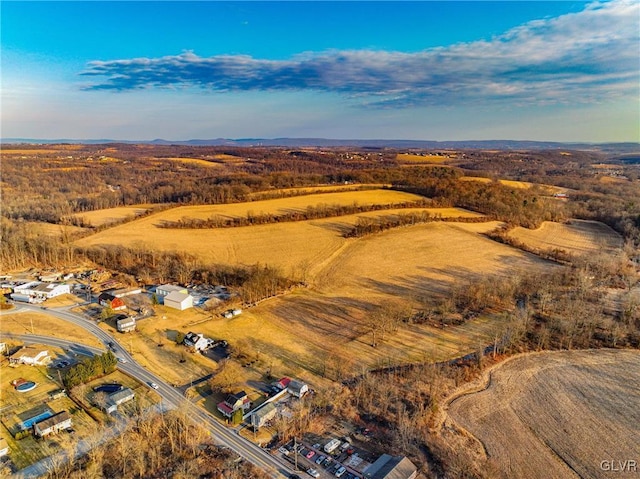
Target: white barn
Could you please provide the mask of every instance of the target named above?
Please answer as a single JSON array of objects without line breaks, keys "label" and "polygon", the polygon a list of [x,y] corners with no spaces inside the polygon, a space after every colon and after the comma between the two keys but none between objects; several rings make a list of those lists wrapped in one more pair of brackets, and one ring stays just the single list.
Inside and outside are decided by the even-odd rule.
[{"label": "white barn", "polygon": [[155,293],[159,303],[164,303],[164,298],[171,294],[171,293],[176,292],[186,294],[188,293],[187,288],[172,284],[164,284],[166,285],[161,285],[157,287]]},{"label": "white barn", "polygon": [[65,294],[70,294],[70,289],[69,285],[60,283],[47,283],[36,281],[31,282],[14,287],[14,293],[25,295],[36,298],[48,299]]},{"label": "white barn", "polygon": [[188,294],[176,291],[173,291],[164,297],[164,304],[165,306],[180,310],[184,310],[193,307],[193,297]]}]

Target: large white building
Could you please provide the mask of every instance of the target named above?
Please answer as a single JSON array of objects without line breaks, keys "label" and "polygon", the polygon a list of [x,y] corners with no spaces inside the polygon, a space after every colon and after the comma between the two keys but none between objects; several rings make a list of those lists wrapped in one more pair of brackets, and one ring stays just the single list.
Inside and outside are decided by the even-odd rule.
[{"label": "large white building", "polygon": [[164,285],[157,286],[155,293],[159,303],[163,303],[165,297],[174,292],[186,294],[188,293],[187,288],[172,284],[166,284]]},{"label": "large white building", "polygon": [[165,306],[180,310],[184,310],[193,307],[193,297],[188,294],[176,291],[173,291],[164,297],[164,304]]},{"label": "large white building", "polygon": [[49,283],[34,281],[17,286],[13,288],[15,295],[25,295],[33,298],[48,299],[65,294],[70,294],[70,288],[68,284],[54,283]]}]

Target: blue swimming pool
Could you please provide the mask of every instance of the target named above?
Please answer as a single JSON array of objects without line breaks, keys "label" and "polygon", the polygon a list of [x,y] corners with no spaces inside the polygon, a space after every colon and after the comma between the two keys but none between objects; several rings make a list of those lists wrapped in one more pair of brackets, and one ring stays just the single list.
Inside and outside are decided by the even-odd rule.
[{"label": "blue swimming pool", "polygon": [[36,387],[36,383],[31,381],[29,381],[18,385],[15,389],[19,392],[26,392],[32,390]]},{"label": "blue swimming pool", "polygon": [[48,418],[52,416],[54,414],[50,411],[44,411],[44,412],[38,415],[23,421],[22,425],[23,429],[27,429],[31,427],[36,423],[40,421]]}]

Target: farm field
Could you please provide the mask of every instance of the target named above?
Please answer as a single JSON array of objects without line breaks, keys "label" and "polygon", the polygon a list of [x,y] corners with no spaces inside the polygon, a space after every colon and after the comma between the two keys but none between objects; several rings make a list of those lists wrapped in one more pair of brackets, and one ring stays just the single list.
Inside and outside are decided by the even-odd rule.
[{"label": "farm field", "polygon": [[[536,186],[540,188],[548,194],[562,193],[566,193],[569,189],[551,185],[534,183],[503,179],[499,179],[498,182],[508,187],[523,189],[528,189]],[[484,177],[462,176],[459,181],[471,181],[485,183],[489,183],[493,181],[493,179]]]},{"label": "farm field", "polygon": [[525,244],[526,246],[540,250],[547,250],[560,249],[575,254],[582,254],[601,251],[612,251],[622,247],[623,241],[619,234],[606,225],[600,222],[575,219],[566,224],[551,222],[544,222],[539,229],[532,230],[521,227],[517,227],[509,232],[509,236]]},{"label": "farm field", "polygon": [[134,206],[118,207],[78,213],[70,216],[77,218],[82,218],[93,227],[102,226],[111,223],[117,222],[126,218],[136,216],[134,215],[145,213],[152,206],[158,206],[156,205],[136,205]]},{"label": "farm field", "polygon": [[403,163],[418,164],[422,163],[433,164],[437,164],[444,163],[452,158],[446,156],[436,155],[425,155],[403,154],[396,154],[396,160]]},{"label": "farm field", "polygon": [[392,185],[376,184],[365,184],[356,183],[352,184],[340,184],[302,187],[284,188],[255,192],[248,195],[249,199],[259,199],[266,195],[272,195],[281,194],[284,196],[292,194],[299,195],[306,195],[316,193],[325,193],[345,191],[356,191],[364,189],[378,189]]},{"label": "farm field", "polygon": [[492,369],[489,387],[485,390],[460,397],[452,402],[449,409],[450,417],[481,441],[497,467],[502,470],[503,477],[516,478],[576,478],[637,477],[637,471],[603,471],[600,466],[603,461],[637,460],[640,435],[638,428],[640,421],[640,353],[632,350],[589,350],[540,353],[517,357]]},{"label": "farm field", "polygon": [[198,158],[193,158],[171,157],[165,158],[155,158],[158,160],[163,161],[170,161],[179,163],[192,164],[196,165],[201,166],[216,168],[220,168],[224,165],[218,162],[210,161]]},{"label": "farm field", "polygon": [[70,225],[64,225],[40,222],[25,222],[21,223],[29,232],[37,236],[63,237],[65,236],[87,231],[86,228]]},{"label": "farm field", "polygon": [[45,314],[26,312],[15,313],[7,312],[1,315],[0,330],[3,334],[28,334],[32,333],[32,324],[34,334],[40,334],[78,342],[86,345],[103,348],[103,345],[92,335],[87,335],[86,330],[69,322]]},{"label": "farm field", "polygon": [[155,227],[162,219],[169,218],[179,219],[181,215],[172,210],[167,211],[108,229],[75,242],[79,246],[87,246],[108,244],[134,247],[142,245],[165,251],[184,251],[194,255],[204,262],[215,263],[252,265],[257,263],[268,264],[282,268],[285,274],[304,275],[308,280],[312,279],[314,266],[322,263],[340,248],[353,241],[341,236],[362,217],[372,218],[419,211],[424,211],[454,217],[462,216],[473,217],[479,214],[454,208],[440,209],[410,209],[375,211],[339,217],[305,221],[232,228],[210,229],[163,229]]}]

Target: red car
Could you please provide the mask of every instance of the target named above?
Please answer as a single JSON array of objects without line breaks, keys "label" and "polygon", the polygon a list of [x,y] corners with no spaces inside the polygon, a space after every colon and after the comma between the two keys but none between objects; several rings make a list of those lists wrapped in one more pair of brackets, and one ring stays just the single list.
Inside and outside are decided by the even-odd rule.
[{"label": "red car", "polygon": [[311,459],[315,454],[315,452],[313,451],[309,451],[306,455],[305,457],[308,459]]}]

